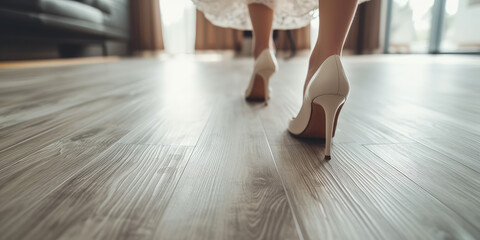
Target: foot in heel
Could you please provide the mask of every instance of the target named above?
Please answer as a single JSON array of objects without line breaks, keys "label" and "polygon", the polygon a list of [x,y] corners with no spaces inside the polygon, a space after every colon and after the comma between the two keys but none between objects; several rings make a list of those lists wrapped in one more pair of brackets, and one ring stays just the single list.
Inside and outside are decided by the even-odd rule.
[{"label": "foot in heel", "polygon": [[332,143],[332,139],[335,132],[336,125],[341,108],[345,102],[349,92],[349,82],[343,70],[342,64],[338,55],[332,55],[325,60],[313,76],[306,89],[302,106],[297,116],[291,120],[288,129],[292,134],[300,137],[319,138],[325,139],[325,159],[330,159],[331,155],[330,151]]},{"label": "foot in heel", "polygon": [[245,96],[246,100],[251,101],[265,101],[266,104],[269,99],[269,86],[268,88],[270,78],[276,71],[278,67],[278,64],[273,53],[270,49],[264,49],[261,53],[256,60],[254,66],[254,70],[250,79],[249,85],[245,92]]}]

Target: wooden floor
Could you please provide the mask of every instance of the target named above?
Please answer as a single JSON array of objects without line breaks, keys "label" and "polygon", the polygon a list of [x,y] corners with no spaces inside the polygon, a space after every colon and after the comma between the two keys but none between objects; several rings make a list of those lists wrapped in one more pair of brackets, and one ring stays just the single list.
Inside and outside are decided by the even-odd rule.
[{"label": "wooden floor", "polygon": [[249,59],[217,61],[184,57],[171,60],[135,59],[86,65],[0,70],[0,239],[338,239],[480,239],[480,58],[476,56],[411,56],[345,57],[344,64],[352,86],[351,95],[341,114],[330,162],[323,159],[324,142],[295,139],[286,130],[289,119],[295,115],[301,103],[301,92],[307,59],[280,60],[280,71],[271,79],[272,98],[268,108],[260,103],[246,103],[242,95],[248,81],[253,62]]}]

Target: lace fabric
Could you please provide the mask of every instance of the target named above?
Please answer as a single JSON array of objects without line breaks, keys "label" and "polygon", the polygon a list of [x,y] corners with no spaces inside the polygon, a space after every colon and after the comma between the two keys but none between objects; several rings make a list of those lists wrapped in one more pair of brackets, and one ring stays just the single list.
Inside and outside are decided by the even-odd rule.
[{"label": "lace fabric", "polygon": [[[213,24],[221,27],[245,30],[251,30],[252,26],[249,16],[247,5],[253,3],[263,4],[268,7],[274,10],[274,16],[273,29],[294,29],[303,27],[308,25],[313,18],[317,17],[318,0],[193,0],[198,9],[203,12],[206,18]],[[360,0],[359,3],[366,1],[364,0]]]}]

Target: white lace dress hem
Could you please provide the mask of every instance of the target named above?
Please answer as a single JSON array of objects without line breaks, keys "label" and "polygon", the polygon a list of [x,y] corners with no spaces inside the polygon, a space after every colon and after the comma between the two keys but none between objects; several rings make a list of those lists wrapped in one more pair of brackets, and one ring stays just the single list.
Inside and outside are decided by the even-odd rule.
[{"label": "white lace dress hem", "polygon": [[[247,5],[253,3],[263,4],[268,7],[274,10],[274,16],[273,29],[297,29],[308,25],[312,19],[317,17],[318,0],[193,0],[198,9],[203,12],[206,18],[213,24],[220,27],[244,30],[251,30],[252,28]],[[366,1],[367,0],[360,0],[359,3]]]}]

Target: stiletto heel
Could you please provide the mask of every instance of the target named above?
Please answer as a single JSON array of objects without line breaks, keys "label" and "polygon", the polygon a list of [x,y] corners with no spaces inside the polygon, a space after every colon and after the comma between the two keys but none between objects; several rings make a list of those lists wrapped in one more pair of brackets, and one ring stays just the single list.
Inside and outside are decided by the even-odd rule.
[{"label": "stiletto heel", "polygon": [[340,107],[345,101],[345,97],[338,95],[324,95],[318,97],[314,99],[313,104],[320,105],[323,109],[325,113],[325,159],[329,160],[331,157],[331,146],[332,140],[334,133],[334,126],[336,121],[337,111]]},{"label": "stiletto heel", "polygon": [[269,81],[271,76],[276,72],[278,64],[273,53],[270,49],[264,49],[255,61],[254,70],[250,79],[249,85],[245,93],[245,98],[250,101],[265,101],[265,104],[268,104],[269,96]]},{"label": "stiletto heel", "polygon": [[326,140],[325,144],[325,159],[331,159],[331,151],[332,139],[335,133],[338,117],[342,107],[346,100],[350,89],[348,80],[344,72],[339,55],[332,55],[325,60],[311,79],[305,91],[303,104],[296,118],[293,118],[290,122],[288,130],[294,135],[302,137],[317,138],[322,138]]},{"label": "stiletto heel", "polygon": [[269,96],[269,92],[270,90],[268,86],[269,86],[269,82],[270,78],[275,72],[275,70],[269,69],[265,69],[265,70],[258,72],[257,75],[261,77],[263,81],[263,86],[264,97],[263,98],[265,102],[265,105],[268,105]]}]

